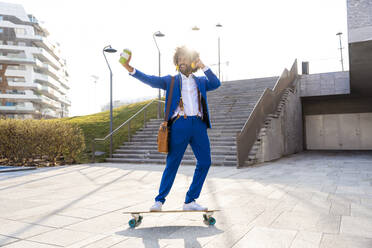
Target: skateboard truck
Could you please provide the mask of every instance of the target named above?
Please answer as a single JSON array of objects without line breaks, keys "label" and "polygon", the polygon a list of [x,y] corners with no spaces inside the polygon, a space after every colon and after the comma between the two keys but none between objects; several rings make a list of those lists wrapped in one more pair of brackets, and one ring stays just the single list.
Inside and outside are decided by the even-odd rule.
[{"label": "skateboard truck", "polygon": [[133,218],[131,220],[130,219],[128,223],[131,228],[134,228],[140,225],[142,221],[143,217],[144,216],[142,216],[138,213],[133,213],[131,214]]},{"label": "skateboard truck", "polygon": [[212,217],[213,213],[213,211],[208,212],[208,211],[204,214],[203,215],[204,220],[203,222],[207,225],[213,225],[217,222],[216,221],[214,217]]}]

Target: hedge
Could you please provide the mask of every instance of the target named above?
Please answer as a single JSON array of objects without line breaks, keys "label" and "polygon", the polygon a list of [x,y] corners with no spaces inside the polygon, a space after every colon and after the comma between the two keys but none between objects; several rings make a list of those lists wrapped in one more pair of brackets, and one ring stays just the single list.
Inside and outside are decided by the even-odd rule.
[{"label": "hedge", "polygon": [[5,119],[0,119],[0,163],[10,165],[29,165],[46,166],[62,164],[70,164],[78,162],[82,152],[85,148],[84,136],[80,128],[76,125],[69,123],[59,121],[41,120],[27,120]]}]

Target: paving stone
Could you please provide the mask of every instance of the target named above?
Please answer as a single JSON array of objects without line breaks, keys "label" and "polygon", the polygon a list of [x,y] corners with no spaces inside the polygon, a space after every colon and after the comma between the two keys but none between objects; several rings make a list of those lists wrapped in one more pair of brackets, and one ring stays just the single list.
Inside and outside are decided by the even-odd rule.
[{"label": "paving stone", "polygon": [[25,240],[20,240],[22,241],[15,242],[5,246],[8,248],[45,248],[58,247],[62,247],[60,246],[54,246],[56,245],[42,243],[29,241]]},{"label": "paving stone", "polygon": [[298,212],[292,211],[294,212],[285,212],[279,216],[271,226],[275,228],[279,228],[297,230],[309,231],[316,232],[339,233],[340,216],[335,216],[326,214],[311,212]]},{"label": "paving stone", "polygon": [[358,217],[348,216],[344,216],[342,217],[340,233],[342,234],[346,234],[350,235],[363,237],[368,238],[372,238],[372,218],[368,217]]},{"label": "paving stone", "polygon": [[11,242],[19,241],[19,239],[11,237],[0,235],[0,246],[4,246],[6,244],[13,243]]},{"label": "paving stone", "polygon": [[54,228],[47,227],[39,225],[35,225],[17,221],[2,219],[0,219],[0,234],[6,236],[23,239],[29,237],[43,233],[54,230]]},{"label": "paving stone", "polygon": [[46,243],[58,246],[67,246],[92,236],[92,234],[91,233],[74,231],[63,229],[57,229],[55,230],[28,238],[29,241],[39,242],[42,243]]},{"label": "paving stone", "polygon": [[372,206],[368,206],[357,204],[352,203],[351,206],[351,216],[362,217],[364,217],[363,216],[372,218]]},{"label": "paving stone", "polygon": [[368,248],[372,247],[372,239],[342,234],[323,234],[323,237],[321,241],[320,248],[336,248],[334,247],[341,248]]},{"label": "paving stone", "polygon": [[281,248],[289,248],[292,242],[296,235],[297,231],[291,230],[278,229],[263,227],[255,227],[233,246],[233,248],[247,247],[264,248],[270,247]]},{"label": "paving stone", "polygon": [[21,221],[27,223],[41,225],[45,226],[58,228],[66,226],[82,221],[82,219],[81,218],[77,218],[65,216],[55,215],[38,215],[40,216],[36,216],[23,219]]},{"label": "paving stone", "polygon": [[323,233],[313,232],[303,231],[299,231],[296,236],[290,247],[291,248],[318,248],[321,240],[322,234]]}]

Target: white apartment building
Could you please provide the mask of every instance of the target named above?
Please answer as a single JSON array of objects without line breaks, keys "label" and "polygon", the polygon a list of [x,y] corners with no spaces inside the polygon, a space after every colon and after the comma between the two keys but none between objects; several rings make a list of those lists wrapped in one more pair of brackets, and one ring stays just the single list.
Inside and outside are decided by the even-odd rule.
[{"label": "white apartment building", "polygon": [[69,110],[71,103],[67,95],[69,89],[68,76],[66,69],[66,61],[61,56],[59,44],[48,39],[49,33],[38,21],[35,17],[26,13],[22,5],[0,2],[0,117],[23,119],[56,118],[68,116]]}]

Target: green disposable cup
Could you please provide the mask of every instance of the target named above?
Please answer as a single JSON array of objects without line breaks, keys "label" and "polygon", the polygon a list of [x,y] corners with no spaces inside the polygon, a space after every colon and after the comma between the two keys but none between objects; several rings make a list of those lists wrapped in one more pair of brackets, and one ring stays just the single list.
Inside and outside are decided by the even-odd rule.
[{"label": "green disposable cup", "polygon": [[129,58],[132,53],[129,49],[124,49],[122,53],[121,52],[119,61],[121,64],[125,64]]}]

